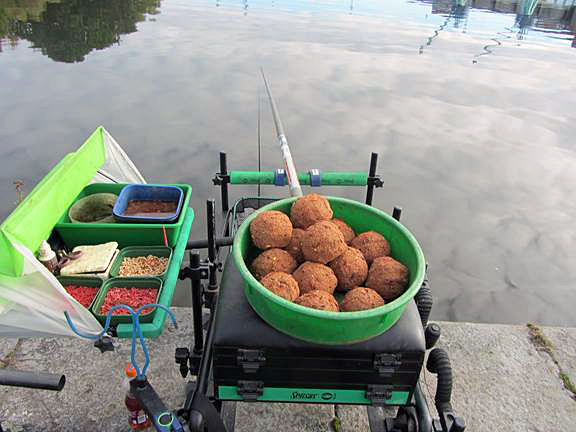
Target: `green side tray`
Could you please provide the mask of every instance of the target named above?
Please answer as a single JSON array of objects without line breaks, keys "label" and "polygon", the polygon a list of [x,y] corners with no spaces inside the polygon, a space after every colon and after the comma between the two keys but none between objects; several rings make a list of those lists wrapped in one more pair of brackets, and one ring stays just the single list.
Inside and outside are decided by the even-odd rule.
[{"label": "green side tray", "polygon": [[[180,269],[189,237],[192,223],[194,218],[194,214],[191,208],[183,208],[183,212],[185,211],[183,223],[167,270],[160,296],[156,302],[168,308],[172,305],[173,297]],[[144,337],[149,338],[156,338],[162,334],[167,313],[162,309],[156,309],[153,313],[153,322],[141,324],[141,329]],[[117,327],[117,336],[121,338],[132,338],[132,323],[128,324],[119,324]]]},{"label": "green side tray", "polygon": [[[112,278],[105,282],[92,306],[92,312],[101,324],[104,325],[106,321],[106,315],[100,314],[100,309],[103,304],[108,291],[112,288],[156,288],[158,291],[155,302],[160,297],[162,289],[162,280],[158,278],[131,278],[127,279],[123,278]],[[115,316],[113,315],[111,319],[110,324],[114,326],[123,323],[132,323],[132,315],[121,315]],[[153,320],[154,310],[148,313],[140,315],[140,323],[148,323]]]},{"label": "green side tray", "polygon": [[93,305],[101,290],[103,284],[103,280],[99,278],[91,277],[79,277],[59,276],[57,278],[61,285],[65,286],[70,285],[83,286],[92,287],[96,287],[100,289],[95,295],[87,309],[91,309]]},{"label": "green side tray", "polygon": [[[85,224],[71,223],[68,214],[69,207],[64,213],[55,228],[67,246],[71,248],[80,245],[92,245],[115,241],[119,243],[120,247],[135,246],[155,246],[164,244],[164,234],[163,229],[165,228],[169,247],[174,247],[178,240],[187,213],[193,213],[192,209],[188,207],[192,189],[190,185],[182,184],[170,184],[181,188],[185,194],[181,212],[176,222],[163,224],[149,223],[125,223]],[[104,192],[118,194],[126,184],[106,183],[96,183],[86,186],[71,205],[77,200],[91,194]]]},{"label": "green side tray", "polygon": [[[148,277],[157,277],[163,279],[165,279],[166,274],[169,267],[172,254],[172,249],[164,246],[133,246],[124,248],[119,252],[110,269],[110,277],[128,279]],[[160,257],[164,257],[168,258],[168,264],[166,269],[162,274],[151,276],[119,276],[120,267],[124,258],[129,257],[136,257],[147,256],[149,255]]]},{"label": "green side tray", "polygon": [[235,235],[232,252],[234,261],[244,280],[244,291],[249,304],[261,318],[274,328],[295,338],[310,342],[330,345],[355,343],[367,340],[384,332],[400,318],[406,305],[419,290],[424,279],[425,269],[425,258],[417,241],[405,227],[389,215],[373,207],[348,199],[327,196],[335,217],[343,220],[351,226],[357,234],[371,230],[380,233],[390,242],[392,257],[407,266],[410,272],[410,279],[408,288],[400,297],[383,306],[369,310],[354,312],[339,313],[317,310],[298,305],[281,298],[265,288],[255,279],[247,268],[247,264],[256,252],[250,238],[249,226],[252,220],[263,211],[276,210],[289,214],[292,204],[296,198],[289,198],[277,201],[263,207],[246,218]]}]

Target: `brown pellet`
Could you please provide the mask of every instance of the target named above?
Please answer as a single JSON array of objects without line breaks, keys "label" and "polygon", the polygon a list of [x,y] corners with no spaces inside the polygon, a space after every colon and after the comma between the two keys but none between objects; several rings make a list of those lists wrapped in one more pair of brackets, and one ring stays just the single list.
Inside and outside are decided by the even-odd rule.
[{"label": "brown pellet", "polygon": [[162,274],[166,270],[168,263],[168,257],[159,257],[151,255],[146,256],[134,257],[125,257],[122,262],[119,271],[119,276],[129,277],[140,276],[157,276]]}]

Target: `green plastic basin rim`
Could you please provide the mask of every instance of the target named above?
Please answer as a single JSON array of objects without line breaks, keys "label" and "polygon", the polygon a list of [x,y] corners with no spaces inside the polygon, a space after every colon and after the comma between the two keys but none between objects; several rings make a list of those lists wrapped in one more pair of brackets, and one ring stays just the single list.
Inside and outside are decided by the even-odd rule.
[{"label": "green plastic basin rim", "polygon": [[375,317],[387,314],[408,303],[419,290],[424,279],[425,273],[425,257],[415,237],[401,224],[389,215],[378,209],[353,200],[337,197],[324,196],[327,200],[355,206],[362,206],[382,218],[387,219],[389,223],[394,224],[406,237],[416,253],[418,262],[417,271],[408,289],[398,298],[380,307],[362,311],[350,312],[335,312],[323,311],[302,306],[284,299],[274,294],[263,286],[251,273],[247,267],[240,251],[239,243],[244,236],[244,231],[248,230],[251,221],[261,213],[286,203],[295,201],[298,197],[293,197],[280,200],[262,207],[246,218],[239,228],[234,238],[232,253],[234,261],[245,281],[249,280],[256,290],[270,301],[297,312],[320,318],[328,318],[344,321],[352,319]]}]

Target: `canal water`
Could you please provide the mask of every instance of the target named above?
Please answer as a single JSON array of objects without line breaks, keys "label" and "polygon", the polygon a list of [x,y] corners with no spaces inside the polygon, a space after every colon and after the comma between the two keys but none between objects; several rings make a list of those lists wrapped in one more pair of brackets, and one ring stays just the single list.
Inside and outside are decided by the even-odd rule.
[{"label": "canal water", "polygon": [[[204,237],[205,200],[219,195],[210,182],[221,151],[227,151],[231,169],[256,169],[259,105],[263,170],[282,166],[259,70],[263,67],[272,87],[298,169],[367,170],[370,152],[379,152],[379,171],[386,186],[375,194],[375,205],[389,212],[395,204],[403,209],[402,221],[418,237],[427,258],[435,302],[433,318],[449,320],[512,323],[538,322],[551,325],[575,326],[576,282],[576,1],[427,0],[423,1],[385,0],[222,0],[206,1],[162,0],[59,0],[0,0],[0,219],[7,217],[18,198],[15,182],[21,182],[25,194],[67,153],[75,149],[99,125],[104,125],[120,143],[150,182],[186,182],[194,186],[192,202],[198,211],[193,236]],[[361,189],[328,189],[329,193],[362,199]],[[233,196],[257,194],[255,187],[233,190]],[[262,195],[281,196],[288,190],[263,188]],[[182,305],[187,299],[185,286],[175,300]]]}]

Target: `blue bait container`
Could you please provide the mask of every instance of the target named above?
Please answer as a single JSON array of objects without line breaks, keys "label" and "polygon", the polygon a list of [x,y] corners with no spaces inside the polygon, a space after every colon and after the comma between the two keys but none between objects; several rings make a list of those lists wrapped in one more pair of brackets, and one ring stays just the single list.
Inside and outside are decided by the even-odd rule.
[{"label": "blue bait container", "polygon": [[[116,219],[121,222],[152,223],[168,223],[176,221],[180,213],[184,195],[181,188],[174,186],[150,185],[135,184],[126,186],[122,189],[114,206],[113,210],[113,214]],[[125,214],[127,208],[130,201],[165,201],[178,203],[175,212],[163,212],[156,215],[154,212],[138,215],[129,215]]]}]

